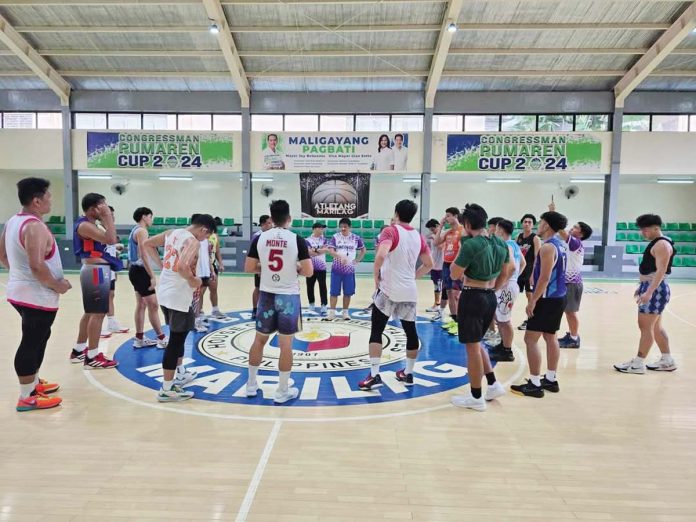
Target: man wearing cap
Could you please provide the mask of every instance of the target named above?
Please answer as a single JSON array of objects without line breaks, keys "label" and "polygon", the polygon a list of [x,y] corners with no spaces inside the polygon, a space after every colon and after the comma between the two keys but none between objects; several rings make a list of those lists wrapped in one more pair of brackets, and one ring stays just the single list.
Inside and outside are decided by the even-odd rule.
[{"label": "man wearing cap", "polygon": [[312,233],[310,237],[306,239],[314,271],[313,275],[307,279],[307,291],[310,310],[315,311],[315,291],[314,293],[315,282],[318,282],[320,295],[321,305],[320,311],[322,316],[326,316],[328,302],[326,280],[326,258],[325,254],[328,252],[327,243],[324,233],[325,225],[316,221],[312,227]]}]

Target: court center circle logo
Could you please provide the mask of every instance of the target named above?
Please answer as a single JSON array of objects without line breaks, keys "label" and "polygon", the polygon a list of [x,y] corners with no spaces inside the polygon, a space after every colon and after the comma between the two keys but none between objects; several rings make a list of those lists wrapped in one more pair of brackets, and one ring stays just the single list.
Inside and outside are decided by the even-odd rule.
[{"label": "court center circle logo", "polygon": [[[357,383],[369,374],[370,311],[350,310],[350,320],[324,321],[317,313],[303,310],[303,330],[294,337],[291,383],[300,390],[297,400],[286,403],[284,407],[364,405],[412,399],[444,392],[467,384],[466,351],[456,338],[425,317],[418,317],[417,324],[421,347],[414,371],[414,386],[408,386],[396,379],[396,371],[404,367],[406,356],[406,336],[398,321],[390,321],[384,332],[381,374],[384,384],[382,388],[371,391],[360,390]],[[191,333],[187,338],[184,361],[187,367],[198,372],[198,377],[187,386],[195,393],[194,400],[201,400],[260,406],[273,406],[273,396],[278,380],[277,368],[280,353],[277,335],[270,336],[257,379],[260,389],[258,396],[250,399],[245,396],[249,350],[255,337],[255,324],[250,311],[228,313],[225,320],[210,320],[211,327],[206,334]],[[163,351],[155,348],[133,349],[131,339],[118,348],[114,356],[119,361],[118,372],[127,379],[154,390],[159,389],[163,374],[161,366]]]}]

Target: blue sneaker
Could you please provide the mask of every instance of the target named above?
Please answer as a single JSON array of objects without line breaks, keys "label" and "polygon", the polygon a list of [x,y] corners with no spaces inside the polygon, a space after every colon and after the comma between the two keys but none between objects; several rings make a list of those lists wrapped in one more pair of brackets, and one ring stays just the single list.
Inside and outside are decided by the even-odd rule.
[{"label": "blue sneaker", "polygon": [[560,348],[573,348],[575,349],[580,348],[580,338],[579,336],[575,339],[572,338],[569,332],[567,332],[566,335],[558,340]]}]

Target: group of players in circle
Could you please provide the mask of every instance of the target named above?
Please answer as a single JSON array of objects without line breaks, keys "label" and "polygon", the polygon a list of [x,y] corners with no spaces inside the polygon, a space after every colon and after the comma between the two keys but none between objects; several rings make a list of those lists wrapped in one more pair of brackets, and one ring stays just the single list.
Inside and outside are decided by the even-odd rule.
[{"label": "group of players in circle", "polygon": [[[392,222],[379,233],[373,270],[374,285],[369,346],[370,373],[358,384],[361,390],[373,390],[383,385],[380,375],[382,336],[389,319],[399,320],[408,340],[406,364],[395,376],[408,387],[414,384],[413,372],[420,346],[416,323],[418,300],[417,280],[430,272],[435,288],[434,317],[466,347],[470,392],[452,397],[454,406],[484,411],[488,402],[506,393],[496,378],[491,361],[513,361],[511,311],[518,294],[524,291],[527,299],[524,341],[531,375],[525,383],[511,386],[512,393],[537,398],[560,391],[557,375],[560,347],[579,348],[578,318],[582,289],[583,242],[593,234],[589,226],[581,221],[567,231],[567,219],[551,205],[538,219],[527,213],[522,220],[523,232],[513,241],[513,222],[502,218],[489,218],[484,208],[473,203],[447,209],[444,219],[427,222],[428,239],[410,225],[419,209],[413,200],[401,200],[395,207]],[[311,237],[305,240],[289,230],[291,219],[289,203],[281,199],[270,203],[270,216],[262,216],[261,229],[253,237],[243,269],[255,275],[254,306],[256,337],[250,349],[246,395],[251,398],[258,394],[257,376],[270,335],[279,335],[279,382],[273,401],[281,405],[298,397],[298,390],[290,385],[293,336],[301,330],[300,276],[306,277],[310,308],[315,308],[314,285],[320,286],[320,312],[329,321],[335,320],[338,297],[343,294],[342,319],[346,319],[356,284],[355,267],[365,255],[365,246],[345,217],[333,238],[324,238],[323,224],[315,223]],[[210,287],[214,318],[224,318],[217,305],[217,273],[224,270],[216,230],[220,222],[208,214],[194,214],[188,226],[148,236],[154,213],[144,206],[133,212],[134,225],[128,243],[129,277],[136,294],[134,349],[153,347],[163,349],[163,381],[156,400],[175,403],[194,397],[186,386],[198,376],[183,365],[184,343],[190,330],[208,331],[201,315],[204,290]],[[64,276],[56,242],[42,218],[51,212],[50,182],[40,178],[26,178],[17,183],[21,211],[7,221],[0,237],[0,263],[8,269],[7,299],[22,317],[22,338],[13,361],[21,390],[16,411],[47,409],[60,405],[59,385],[38,377],[61,296],[72,288]],[[118,242],[113,213],[104,196],[90,192],[82,198],[83,215],[75,221],[73,250],[82,263],[80,274],[84,311],[70,360],[90,370],[115,368],[118,363],[98,350],[103,328],[121,330],[120,325],[104,318],[113,315],[113,274],[124,268],[115,246]],[[635,294],[641,335],[637,357],[613,367],[619,372],[641,374],[646,370],[673,371],[676,367],[660,317],[671,297],[667,279],[675,252],[673,242],[661,233],[661,217],[647,213],[635,221],[649,243],[640,264],[640,284]],[[663,355],[657,362],[645,365],[645,357],[655,341]],[[326,254],[332,256],[330,302],[326,295]],[[143,335],[145,311],[158,338],[150,340]],[[483,341],[497,325],[501,342],[487,346]],[[556,338],[565,312],[570,330],[563,339]],[[547,353],[547,371],[542,375],[542,356],[539,343],[543,336]],[[168,338],[161,327],[160,310],[169,328]],[[488,384],[484,395],[481,390],[484,375]]]}]

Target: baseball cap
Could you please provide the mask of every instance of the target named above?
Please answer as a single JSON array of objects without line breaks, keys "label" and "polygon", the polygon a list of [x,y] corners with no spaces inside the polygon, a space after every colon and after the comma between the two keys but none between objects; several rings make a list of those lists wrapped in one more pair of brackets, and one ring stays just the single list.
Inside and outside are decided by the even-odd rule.
[{"label": "baseball cap", "polygon": [[312,227],[312,229],[321,228],[326,228],[326,225],[318,222],[315,222]]}]

